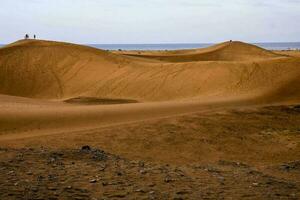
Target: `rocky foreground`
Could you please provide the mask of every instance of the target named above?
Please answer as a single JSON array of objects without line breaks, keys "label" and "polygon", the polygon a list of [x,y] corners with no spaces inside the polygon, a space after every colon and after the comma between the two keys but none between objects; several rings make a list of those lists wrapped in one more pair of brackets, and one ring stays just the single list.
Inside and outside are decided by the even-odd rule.
[{"label": "rocky foreground", "polygon": [[[246,164],[231,161],[221,160],[216,165],[192,165],[176,166],[125,159],[85,145],[80,149],[53,151],[42,148],[38,149],[1,149],[0,154],[0,199],[72,199],[82,200],[87,199],[170,199],[178,200],[183,199],[300,199],[300,182],[277,178],[262,172]],[[283,173],[300,173],[300,160],[288,163],[282,163],[282,165],[270,166],[271,169]]]},{"label": "rocky foreground", "polygon": [[79,200],[90,199],[195,199],[300,199],[300,159],[299,155],[300,135],[300,105],[290,105],[288,106],[272,106],[242,109],[236,109],[219,112],[202,113],[163,119],[151,122],[145,122],[125,125],[74,134],[69,133],[1,142],[0,149],[0,199],[6,200],[15,199],[75,199]]}]

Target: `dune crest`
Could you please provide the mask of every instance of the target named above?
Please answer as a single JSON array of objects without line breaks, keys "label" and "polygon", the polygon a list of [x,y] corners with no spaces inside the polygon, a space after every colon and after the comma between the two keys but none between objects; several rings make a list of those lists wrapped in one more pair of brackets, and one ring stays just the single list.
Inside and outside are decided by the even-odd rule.
[{"label": "dune crest", "polygon": [[260,60],[274,58],[278,57],[282,57],[282,55],[278,54],[272,52],[256,46],[254,45],[236,41],[231,42],[226,42],[212,46],[207,48],[191,50],[186,50],[164,51],[166,52],[160,51],[155,51],[135,52],[131,51],[127,52],[126,51],[122,54],[137,57],[141,57],[163,61],[174,62],[184,62],[207,61],[247,61]]}]

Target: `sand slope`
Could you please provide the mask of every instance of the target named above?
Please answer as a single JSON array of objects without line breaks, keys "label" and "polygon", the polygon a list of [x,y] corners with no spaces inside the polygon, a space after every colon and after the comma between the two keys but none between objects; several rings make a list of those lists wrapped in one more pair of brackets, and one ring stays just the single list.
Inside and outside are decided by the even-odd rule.
[{"label": "sand slope", "polygon": [[[162,53],[152,52],[153,56],[149,59],[139,58],[135,56],[122,55],[83,46],[65,43],[34,40],[22,40],[0,49],[0,93],[3,94],[35,98],[52,99],[67,99],[82,96],[102,98],[130,99],[141,102],[150,101],[160,101],[210,97],[228,97],[246,95],[255,96],[268,94],[267,100],[276,102],[276,99],[270,97],[273,93],[277,96],[282,96],[277,92],[284,90],[288,100],[299,100],[298,89],[289,86],[289,82],[297,82],[300,75],[300,58],[279,55],[257,47],[240,42],[224,43],[204,49],[176,52],[171,52]],[[154,60],[158,57],[167,57],[161,61]]]}]

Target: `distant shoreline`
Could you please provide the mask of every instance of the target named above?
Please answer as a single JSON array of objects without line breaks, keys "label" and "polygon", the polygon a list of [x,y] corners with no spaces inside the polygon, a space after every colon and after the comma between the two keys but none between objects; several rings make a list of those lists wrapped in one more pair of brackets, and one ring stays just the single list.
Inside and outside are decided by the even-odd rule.
[{"label": "distant shoreline", "polygon": [[[210,46],[215,44],[213,43],[164,43],[160,44],[82,44],[100,49],[109,50],[136,50],[140,51],[147,50],[176,50],[193,49],[209,47]],[[300,42],[268,42],[266,43],[251,43],[253,44],[266,49],[271,50],[300,50]],[[5,46],[5,44],[0,44],[0,48],[1,47]]]}]

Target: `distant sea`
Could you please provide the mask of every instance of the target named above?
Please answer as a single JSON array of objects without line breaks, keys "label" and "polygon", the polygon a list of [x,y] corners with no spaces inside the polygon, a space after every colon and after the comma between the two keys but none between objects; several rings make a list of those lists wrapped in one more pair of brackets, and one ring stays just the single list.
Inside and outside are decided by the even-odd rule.
[{"label": "distant sea", "polygon": [[[204,48],[215,44],[210,43],[190,43],[186,44],[182,43],[177,44],[173,43],[174,44],[88,44],[88,46],[90,46],[101,49],[110,50],[119,50],[117,49],[126,50],[172,50],[185,49],[189,49]],[[294,50],[299,49],[300,51],[300,42],[290,42],[286,43],[254,43],[254,45],[256,45],[266,49],[273,50]]]},{"label": "distant sea", "polygon": [[[125,50],[168,50],[189,49],[202,48],[207,47],[213,45],[212,43],[179,43],[177,44],[173,43],[171,44],[88,44],[86,45],[101,49],[108,50],[120,50],[118,49]],[[256,45],[266,49],[273,50],[292,50],[299,49],[300,51],[300,42],[288,42],[286,43],[253,43]],[[0,45],[0,47],[5,45]]]},{"label": "distant sea", "polygon": [[[90,44],[88,45],[99,49],[112,50],[116,50],[120,49],[125,50],[166,50],[187,49],[191,49],[202,48],[210,46],[215,44],[203,43],[191,43],[187,44]],[[254,45],[256,45],[266,49],[273,50],[292,50],[299,49],[300,51],[300,42],[287,42],[283,43],[254,43]]]}]

